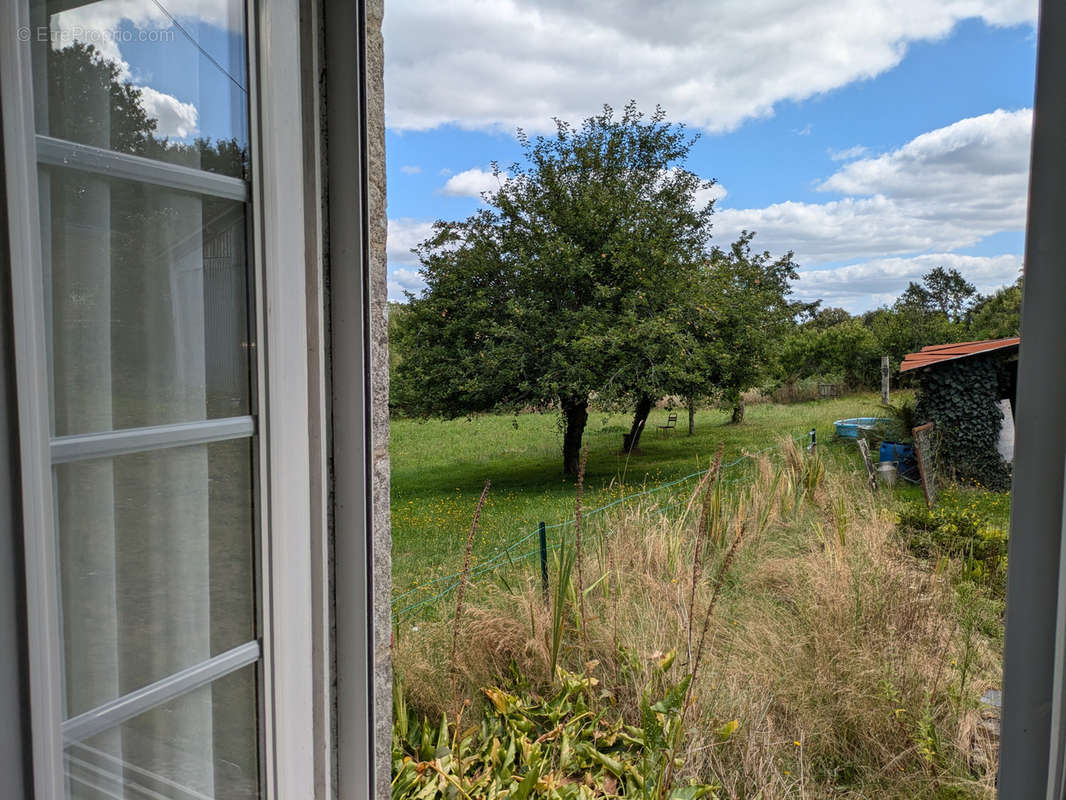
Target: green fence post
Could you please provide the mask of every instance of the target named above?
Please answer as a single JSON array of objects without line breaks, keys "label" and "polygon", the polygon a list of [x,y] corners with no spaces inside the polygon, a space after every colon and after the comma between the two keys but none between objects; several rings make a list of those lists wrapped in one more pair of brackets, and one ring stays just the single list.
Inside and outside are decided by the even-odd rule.
[{"label": "green fence post", "polygon": [[547,555],[546,528],[545,524],[542,520],[539,525],[540,564],[541,568],[541,573],[542,591],[545,604],[549,605],[549,593],[548,578]]}]

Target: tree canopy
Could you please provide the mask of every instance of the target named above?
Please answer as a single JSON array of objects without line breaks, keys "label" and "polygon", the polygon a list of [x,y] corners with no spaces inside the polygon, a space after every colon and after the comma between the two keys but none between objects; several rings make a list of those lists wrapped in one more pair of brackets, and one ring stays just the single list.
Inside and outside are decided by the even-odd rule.
[{"label": "tree canopy", "polygon": [[1020,276],[1016,282],[988,295],[979,296],[968,311],[967,322],[971,337],[975,339],[989,339],[1006,338],[1020,335],[1020,326],[1022,291],[1022,280]]},{"label": "tree canopy", "polygon": [[486,207],[460,223],[437,222],[433,236],[417,248],[427,288],[421,297],[412,297],[398,334],[406,355],[397,370],[396,397],[401,406],[415,414],[453,416],[500,407],[559,407],[565,419],[564,470],[575,472],[591,394],[615,402],[670,384],[688,293],[699,283],[701,266],[707,257],[713,199],[699,202],[699,193],[713,185],[683,167],[694,139],[682,126],[669,124],[660,108],[647,119],[631,102],[618,117],[609,106],[577,127],[558,120],[555,136],[529,138],[519,132],[525,161],[511,166],[507,176],[496,166],[500,189],[484,194]]},{"label": "tree canopy", "polygon": [[483,207],[462,222],[436,222],[431,236],[415,248],[426,288],[389,321],[394,348],[392,406],[412,415],[453,417],[495,410],[554,409],[563,415],[563,470],[575,473],[591,400],[608,407],[636,409],[624,447],[635,448],[654,402],[665,396],[684,398],[693,409],[698,398],[714,396],[734,405],[734,421],[742,420],[741,392],[774,377],[781,382],[832,374],[855,388],[877,382],[881,354],[897,360],[927,344],[961,340],[969,332],[1011,330],[1018,292],[981,297],[957,270],[937,267],[909,285],[894,304],[854,317],[842,309],[790,300],[791,284],[798,276],[791,252],[779,257],[753,247],[755,233],[745,231],[729,246],[711,246],[712,182],[701,179],[684,166],[696,137],[668,121],[660,108],[647,118],[630,102],[619,116],[608,106],[576,127],[557,119],[555,135],[531,138],[518,131],[523,160],[504,169],[493,165],[499,188],[483,193]]},{"label": "tree canopy", "polygon": [[702,281],[700,327],[698,339],[703,343],[699,358],[693,360],[689,385],[681,387],[683,396],[703,396],[715,392],[735,407],[734,421],[741,421],[743,409],[739,395],[759,381],[769,368],[776,340],[790,330],[800,304],[790,303],[791,282],[798,278],[792,252],[775,259],[768,251],[756,252],[751,247],[756,233],[745,231],[727,248],[713,247]]},{"label": "tree canopy", "polygon": [[892,304],[853,317],[842,309],[821,309],[819,304],[811,304],[795,328],[785,337],[778,352],[777,377],[786,383],[813,376],[841,380],[853,388],[876,385],[879,379],[878,358],[886,354],[897,366],[906,355],[928,345],[1005,337],[1017,335],[1020,323],[1021,281],[986,296],[978,294],[956,269],[937,267],[924,274],[919,282],[911,282]]},{"label": "tree canopy", "polygon": [[143,106],[143,89],[123,79],[120,65],[104,56],[94,45],[76,41],[62,48],[48,48],[48,123],[50,136],[241,178],[247,177],[248,155],[246,146],[235,139],[220,139],[213,142],[207,138],[196,138],[190,143],[172,140],[156,133],[158,123]]}]

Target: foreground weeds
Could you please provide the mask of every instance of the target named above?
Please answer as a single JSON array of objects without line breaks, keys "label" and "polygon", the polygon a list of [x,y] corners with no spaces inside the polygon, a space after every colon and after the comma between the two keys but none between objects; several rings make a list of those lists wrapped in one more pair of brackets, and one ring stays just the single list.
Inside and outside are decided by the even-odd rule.
[{"label": "foreground weeds", "polygon": [[[582,553],[571,542],[557,551],[548,603],[534,581],[477,593],[458,621],[423,623],[419,630],[398,631],[394,660],[402,681],[394,740],[394,797],[709,797],[768,800],[797,797],[904,798],[992,798],[995,745],[982,738],[977,698],[999,682],[999,643],[974,619],[981,597],[960,593],[951,566],[916,559],[899,540],[894,510],[870,494],[861,479],[786,442],[781,464],[762,459],[753,482],[744,487],[705,480],[676,515],[665,516],[652,506],[625,511],[584,536]],[[452,683],[465,700],[456,725]],[[458,643],[451,668],[446,662],[454,637]],[[573,567],[580,556],[582,581]]]}]

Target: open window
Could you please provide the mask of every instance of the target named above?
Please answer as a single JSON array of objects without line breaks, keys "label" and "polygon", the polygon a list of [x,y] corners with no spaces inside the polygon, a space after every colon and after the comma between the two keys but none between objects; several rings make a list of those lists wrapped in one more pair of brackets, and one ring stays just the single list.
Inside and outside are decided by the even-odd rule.
[{"label": "open window", "polygon": [[[28,716],[24,789],[38,799],[367,797],[372,778],[369,662],[369,484],[366,480],[368,382],[351,381],[331,397],[329,317],[346,312],[355,321],[348,343],[361,376],[366,343],[366,224],[356,224],[353,249],[330,260],[322,217],[327,211],[359,219],[368,212],[360,186],[327,206],[329,176],[320,170],[325,134],[317,76],[327,58],[319,37],[326,4],[293,0],[193,0],[175,5],[164,0],[16,0],[0,9],[5,231],[12,300],[3,317],[4,369],[13,386],[10,509],[17,524],[11,552],[25,557],[9,605],[25,598],[24,628],[11,638],[28,685],[16,688]],[[362,86],[362,4],[346,9],[346,57],[331,79],[340,86]],[[345,520],[342,559],[356,617],[336,622],[331,518]],[[363,128],[348,141],[358,166],[366,159],[362,92],[348,91],[336,107]],[[331,512],[331,458],[346,465],[348,514]],[[326,264],[354,273],[349,293],[326,303]],[[328,409],[337,400],[360,421],[345,437],[334,436]],[[335,683],[342,666],[349,691],[341,705]]]}]

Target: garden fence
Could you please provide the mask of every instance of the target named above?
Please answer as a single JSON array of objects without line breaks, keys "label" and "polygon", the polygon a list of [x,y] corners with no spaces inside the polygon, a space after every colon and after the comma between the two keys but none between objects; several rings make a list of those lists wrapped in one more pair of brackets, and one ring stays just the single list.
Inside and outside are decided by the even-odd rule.
[{"label": "garden fence", "polygon": [[[513,568],[537,556],[556,549],[562,544],[562,538],[548,545],[545,534],[550,531],[562,531],[576,523],[572,518],[549,525],[541,522],[531,530],[521,533],[489,558],[470,569],[467,580],[469,584],[506,566]],[[396,623],[413,616],[418,612],[439,602],[458,589],[462,575],[462,571],[442,576],[412,588],[394,597],[392,601],[392,620]],[[707,474],[709,467],[670,481],[624,496],[592,509],[581,512],[583,521],[619,506],[672,489],[701,478]],[[746,461],[766,453],[779,449],[781,445],[774,445],[746,454],[720,466],[720,474],[737,467]],[[682,499],[657,507],[658,512],[665,514],[683,504],[686,500]],[[814,430],[793,436],[793,440],[814,443]],[[726,484],[738,482],[739,478],[721,481]],[[546,569],[546,563],[542,559],[542,576]],[[516,553],[524,544],[527,548]],[[428,592],[427,597],[417,597]]]}]

